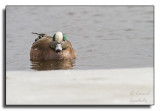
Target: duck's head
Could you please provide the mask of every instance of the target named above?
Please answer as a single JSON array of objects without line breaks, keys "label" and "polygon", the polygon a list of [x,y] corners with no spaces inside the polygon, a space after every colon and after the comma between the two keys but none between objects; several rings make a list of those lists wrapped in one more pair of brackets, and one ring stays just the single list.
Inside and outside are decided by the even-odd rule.
[{"label": "duck's head", "polygon": [[54,48],[56,52],[61,52],[62,50],[67,48],[68,46],[66,39],[66,36],[61,32],[56,32],[53,36],[53,40],[52,38],[53,42],[53,43],[51,47]]}]

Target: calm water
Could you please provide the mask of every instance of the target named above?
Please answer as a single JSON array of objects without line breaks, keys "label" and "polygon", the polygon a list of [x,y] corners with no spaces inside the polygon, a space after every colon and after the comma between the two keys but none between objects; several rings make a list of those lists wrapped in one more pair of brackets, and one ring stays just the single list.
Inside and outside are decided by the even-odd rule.
[{"label": "calm water", "polygon": [[[141,67],[153,67],[153,7],[151,6],[7,6],[6,13],[6,66],[7,70],[42,70],[65,69],[99,69],[118,68]],[[33,42],[37,36],[31,34],[32,32],[45,33],[51,35],[58,31],[62,31],[67,37],[67,38],[71,43],[77,54],[77,59],[73,61],[42,61],[44,62],[36,61],[34,62],[30,61],[29,53]]]}]

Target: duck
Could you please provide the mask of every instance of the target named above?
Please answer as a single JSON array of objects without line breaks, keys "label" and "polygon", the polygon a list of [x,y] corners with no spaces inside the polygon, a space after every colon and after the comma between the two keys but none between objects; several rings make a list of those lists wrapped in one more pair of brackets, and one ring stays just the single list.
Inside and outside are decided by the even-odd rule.
[{"label": "duck", "polygon": [[72,45],[69,41],[68,39],[67,41],[66,35],[59,31],[57,32],[52,36],[46,35],[48,34],[40,33],[34,33],[32,34],[37,34],[38,36],[38,38],[36,38],[34,43],[32,45],[30,51],[30,59],[31,61],[44,60],[42,61],[47,60],[45,61],[50,60],[69,60],[76,59],[76,55],[75,51],[72,47]]}]

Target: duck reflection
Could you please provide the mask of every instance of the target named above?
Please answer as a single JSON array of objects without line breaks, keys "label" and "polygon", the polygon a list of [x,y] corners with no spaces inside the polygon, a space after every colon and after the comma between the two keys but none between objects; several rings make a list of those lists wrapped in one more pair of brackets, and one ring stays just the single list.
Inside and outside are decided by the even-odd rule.
[{"label": "duck reflection", "polygon": [[63,70],[72,69],[73,68],[75,64],[75,60],[73,59],[71,60],[61,60],[55,61],[57,60],[51,61],[31,61],[31,69],[40,71],[43,70],[58,70],[62,69]]}]

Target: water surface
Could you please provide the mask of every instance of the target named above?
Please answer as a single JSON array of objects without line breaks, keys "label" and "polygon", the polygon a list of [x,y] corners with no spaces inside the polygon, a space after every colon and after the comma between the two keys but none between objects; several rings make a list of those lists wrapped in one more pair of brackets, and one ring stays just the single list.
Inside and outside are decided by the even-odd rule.
[{"label": "water surface", "polygon": [[[6,66],[7,70],[37,70],[72,69],[100,69],[121,68],[144,67],[153,67],[153,6],[7,6],[6,11]],[[75,50],[78,58],[74,61],[62,61],[58,62],[46,61],[35,61],[37,62],[30,61],[29,55],[32,44],[37,36],[30,34],[33,32],[44,33],[51,35],[58,31],[62,31],[65,34]]]}]

